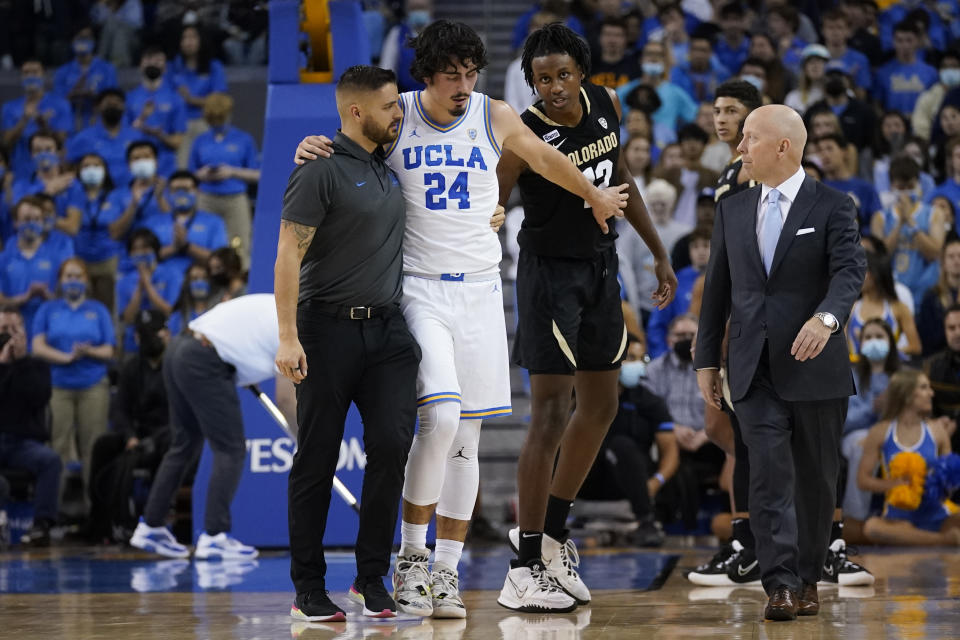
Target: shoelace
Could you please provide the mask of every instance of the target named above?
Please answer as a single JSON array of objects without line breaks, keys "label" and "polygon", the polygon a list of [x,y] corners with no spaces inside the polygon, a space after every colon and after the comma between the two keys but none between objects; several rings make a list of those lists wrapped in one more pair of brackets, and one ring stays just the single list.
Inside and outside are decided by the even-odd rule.
[{"label": "shoelace", "polygon": [[398,560],[397,569],[403,576],[403,581],[405,585],[414,586],[418,584],[425,587],[430,586],[430,574],[427,568],[427,558],[420,556],[412,556],[408,559]]},{"label": "shoelace", "polygon": [[547,570],[543,567],[538,565],[530,568],[532,578],[535,583],[541,590],[549,592],[558,592],[562,590],[557,583],[548,575]]},{"label": "shoelace", "polygon": [[566,570],[568,575],[576,575],[575,567],[578,567],[580,562],[578,552],[575,544],[572,539],[568,539],[561,547],[559,552],[561,561],[561,563]]},{"label": "shoelace", "polygon": [[[440,593],[459,598],[458,580],[458,576],[452,572],[444,570],[434,572],[437,577],[434,581],[434,584],[439,583],[440,589]],[[437,590],[433,589],[434,594],[437,594]]]}]

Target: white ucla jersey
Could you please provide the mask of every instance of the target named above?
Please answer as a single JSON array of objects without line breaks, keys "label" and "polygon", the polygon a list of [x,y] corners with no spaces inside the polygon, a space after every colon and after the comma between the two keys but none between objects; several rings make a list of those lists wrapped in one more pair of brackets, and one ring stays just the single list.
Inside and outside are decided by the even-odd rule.
[{"label": "white ucla jersey", "polygon": [[403,247],[405,272],[432,274],[489,272],[498,268],[501,258],[501,248],[497,235],[490,229],[490,220],[500,197],[496,169],[501,150],[493,134],[489,96],[474,92],[470,97],[465,113],[452,123],[442,126],[432,121],[422,106],[420,90],[401,94],[404,117],[396,140],[387,150],[387,163],[397,174],[406,203],[406,228]]}]

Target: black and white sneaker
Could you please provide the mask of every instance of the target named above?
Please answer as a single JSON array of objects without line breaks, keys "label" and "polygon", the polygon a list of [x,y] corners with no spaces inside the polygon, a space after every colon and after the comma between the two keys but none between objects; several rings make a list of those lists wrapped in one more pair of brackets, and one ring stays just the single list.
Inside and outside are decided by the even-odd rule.
[{"label": "black and white sneaker", "polygon": [[315,590],[298,594],[290,611],[290,616],[298,620],[312,622],[340,622],[346,620],[346,614],[329,597],[327,592],[322,590]]},{"label": "black and white sneaker", "polygon": [[500,605],[513,610],[529,613],[564,613],[572,611],[577,607],[577,601],[565,591],[561,587],[548,573],[541,561],[532,561],[526,565],[520,565],[515,559],[511,564],[502,589],[497,601]]},{"label": "black and white sneaker", "polygon": [[754,551],[745,549],[739,541],[733,540],[728,544],[723,546],[711,560],[697,567],[686,576],[692,583],[702,586],[731,586],[755,583],[760,581],[760,572],[759,565]]},{"label": "black and white sneaker", "polygon": [[363,615],[368,617],[381,618],[391,618],[396,616],[396,604],[387,591],[383,584],[382,578],[376,577],[363,579],[358,577],[349,590],[349,597],[363,605]]},{"label": "black and white sneaker", "polygon": [[[820,582],[827,585],[836,584],[843,586],[869,586],[874,584],[875,578],[866,568],[849,560],[847,556],[848,552],[845,541],[839,538],[832,542],[828,550]],[[857,554],[857,550],[851,547],[850,553]]]}]

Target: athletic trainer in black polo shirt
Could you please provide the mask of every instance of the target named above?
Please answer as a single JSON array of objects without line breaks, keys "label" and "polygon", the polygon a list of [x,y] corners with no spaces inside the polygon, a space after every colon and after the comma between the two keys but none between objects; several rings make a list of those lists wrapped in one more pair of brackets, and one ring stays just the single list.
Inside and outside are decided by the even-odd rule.
[{"label": "athletic trainer in black polo shirt", "polygon": [[388,569],[407,457],[413,435],[416,413],[416,375],[421,353],[400,312],[404,202],[400,186],[382,158],[381,145],[396,139],[401,116],[394,73],[366,65],[348,68],[337,84],[336,96],[342,129],[333,142],[335,152],[330,159],[308,162],[293,171],[284,198],[275,275],[275,288],[280,338],[276,364],[282,374],[297,383],[299,445],[289,477],[288,500],[292,579],[298,593],[290,615],[309,621],[343,620],[345,613],[325,595],[325,563],[322,542],[346,414],[352,401],[363,419],[366,462],[356,551],[357,577],[349,595],[364,602],[364,615],[379,617],[395,616],[395,604],[382,584]]}]

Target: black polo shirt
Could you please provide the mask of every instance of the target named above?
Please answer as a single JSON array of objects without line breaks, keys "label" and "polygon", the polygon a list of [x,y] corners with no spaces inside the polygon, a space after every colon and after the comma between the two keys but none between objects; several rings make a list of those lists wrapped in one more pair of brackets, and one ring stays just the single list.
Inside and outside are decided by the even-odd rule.
[{"label": "black polo shirt", "polygon": [[401,296],[402,244],[405,221],[405,205],[401,189],[395,176],[385,163],[381,150],[369,153],[343,133],[338,133],[333,142],[334,153],[331,158],[309,161],[295,169],[289,179],[283,202],[282,220],[318,228],[301,264],[300,275],[299,304],[309,300],[346,306],[382,306],[397,302]]}]

